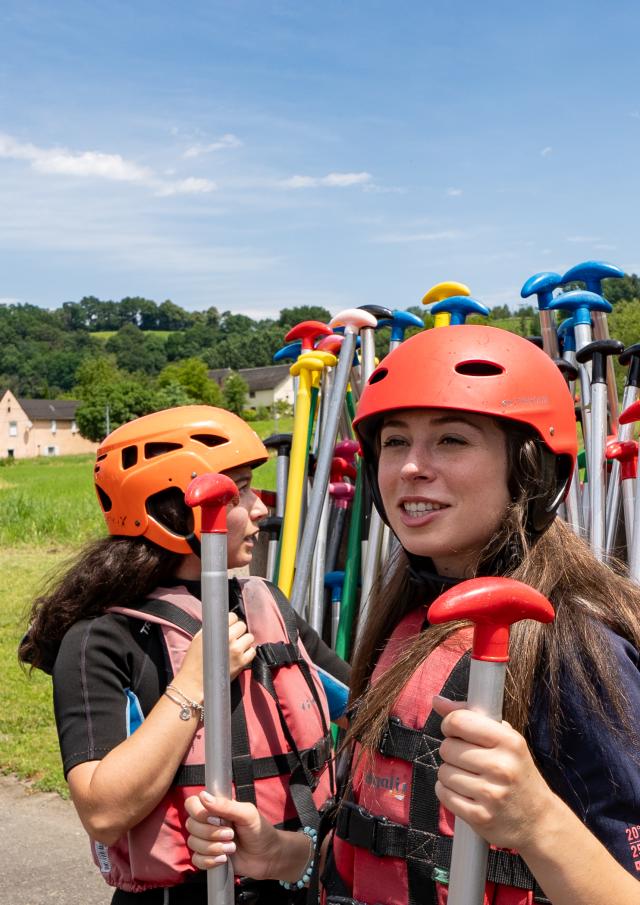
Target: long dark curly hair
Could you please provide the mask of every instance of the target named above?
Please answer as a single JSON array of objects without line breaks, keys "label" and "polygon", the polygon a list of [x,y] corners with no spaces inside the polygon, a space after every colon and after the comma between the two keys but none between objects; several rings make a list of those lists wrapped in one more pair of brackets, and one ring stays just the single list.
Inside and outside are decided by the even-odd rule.
[{"label": "long dark curly hair", "polygon": [[[50,672],[61,640],[72,625],[82,619],[94,618],[101,615],[111,606],[132,606],[172,579],[185,557],[162,548],[142,537],[107,536],[92,542],[84,547],[54,575],[43,592],[33,601],[29,616],[29,628],[19,647],[18,656],[21,663]],[[159,518],[176,533],[185,536],[193,529],[192,511],[185,505],[182,494],[168,494],[157,503],[154,517]]]}]

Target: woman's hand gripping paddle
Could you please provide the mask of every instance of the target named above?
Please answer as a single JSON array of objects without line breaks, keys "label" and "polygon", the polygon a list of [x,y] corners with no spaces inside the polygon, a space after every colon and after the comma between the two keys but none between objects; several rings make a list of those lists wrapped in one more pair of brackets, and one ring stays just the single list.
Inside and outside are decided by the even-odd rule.
[{"label": "woman's hand gripping paddle", "polygon": [[[554,610],[548,600],[536,590],[518,581],[496,577],[472,579],[461,583],[437,598],[428,611],[429,623],[437,624],[466,618],[474,624],[473,642],[467,702],[469,709],[480,712],[498,721],[502,718],[503,695],[511,625],[526,618],[547,623],[554,619]],[[483,905],[489,845],[462,820],[456,817],[448,893],[448,905]]]},{"label": "woman's hand gripping paddle", "polygon": [[[232,794],[231,725],[228,634],[227,513],[228,504],[237,505],[239,499],[237,487],[230,478],[222,474],[204,474],[197,477],[189,484],[185,496],[187,506],[201,508],[202,621],[205,725],[205,781],[207,790],[213,795],[230,799]],[[229,859],[224,866],[207,871],[208,905],[234,905],[234,879],[232,866]]]}]

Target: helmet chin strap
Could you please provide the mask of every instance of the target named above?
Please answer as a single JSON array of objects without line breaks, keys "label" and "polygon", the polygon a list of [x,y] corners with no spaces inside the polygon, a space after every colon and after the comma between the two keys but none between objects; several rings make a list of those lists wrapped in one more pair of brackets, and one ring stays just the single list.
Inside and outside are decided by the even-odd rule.
[{"label": "helmet chin strap", "polygon": [[411,581],[420,593],[438,596],[446,590],[462,581],[464,579],[442,576],[438,574],[431,558],[411,553],[403,547],[409,563],[409,572]]},{"label": "helmet chin strap", "polygon": [[199,538],[193,532],[184,538],[191,548],[192,552],[199,558],[201,558],[201,543]]}]

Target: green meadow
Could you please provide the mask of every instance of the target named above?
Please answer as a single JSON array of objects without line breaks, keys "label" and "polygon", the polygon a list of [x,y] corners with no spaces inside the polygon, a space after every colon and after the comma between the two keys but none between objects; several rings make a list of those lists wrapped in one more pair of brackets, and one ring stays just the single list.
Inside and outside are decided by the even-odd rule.
[{"label": "green meadow", "polygon": [[[2,666],[2,708],[0,712],[0,772],[11,773],[31,782],[36,789],[67,794],[61,768],[52,708],[50,678],[37,670],[30,674],[22,669],[17,660],[17,646],[26,629],[31,601],[74,554],[83,542],[101,535],[104,529],[92,482],[93,456],[70,456],[24,460],[0,460],[0,655]],[[271,459],[254,472],[254,487],[275,490],[275,460]],[[280,419],[276,426],[272,421],[252,423],[253,428],[263,438],[274,432],[291,432],[292,419]]]}]

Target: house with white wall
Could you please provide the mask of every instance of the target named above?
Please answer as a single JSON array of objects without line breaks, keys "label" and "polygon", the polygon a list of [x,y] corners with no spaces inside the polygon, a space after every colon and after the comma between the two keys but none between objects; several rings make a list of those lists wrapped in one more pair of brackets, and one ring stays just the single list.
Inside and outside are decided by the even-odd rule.
[{"label": "house with white wall", "polygon": [[84,438],[80,435],[74,415],[80,403],[74,400],[61,400],[17,398],[10,390],[5,390],[0,399],[0,458],[30,458],[40,456],[68,455],[95,452],[98,444]]},{"label": "house with white wall", "polygon": [[[256,409],[260,406],[270,407],[278,401],[283,401],[293,406],[294,401],[294,392],[293,379],[289,372],[289,364],[240,369],[237,372],[248,385],[247,404],[249,408]],[[229,368],[209,370],[208,377],[216,382],[222,387],[226,378],[233,372]]]}]

